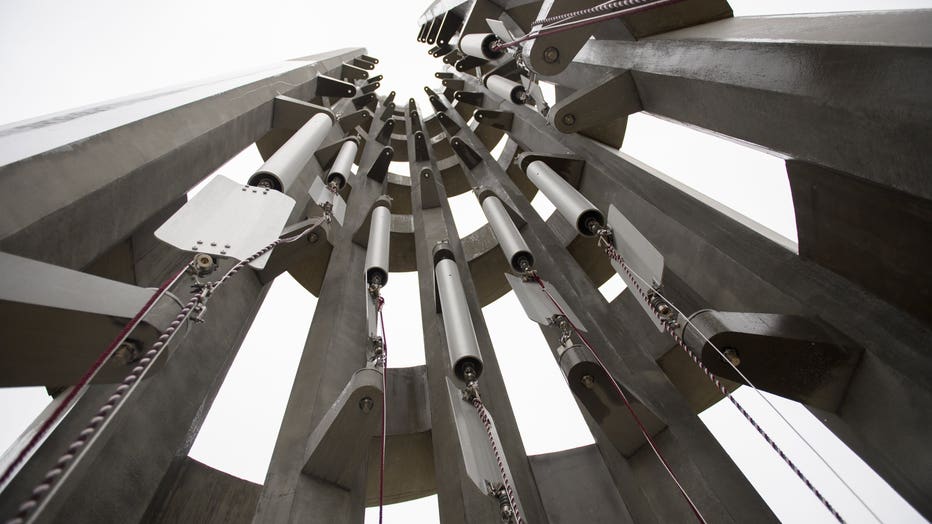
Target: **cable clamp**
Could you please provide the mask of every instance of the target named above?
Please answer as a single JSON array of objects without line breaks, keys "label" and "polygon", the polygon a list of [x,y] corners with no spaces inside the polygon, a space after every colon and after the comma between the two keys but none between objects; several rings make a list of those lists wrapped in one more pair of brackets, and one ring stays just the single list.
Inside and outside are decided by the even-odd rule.
[{"label": "cable clamp", "polygon": [[515,522],[515,515],[508,496],[506,488],[501,483],[485,481],[486,485],[487,495],[494,498],[498,501],[500,508],[502,522],[511,524]]}]

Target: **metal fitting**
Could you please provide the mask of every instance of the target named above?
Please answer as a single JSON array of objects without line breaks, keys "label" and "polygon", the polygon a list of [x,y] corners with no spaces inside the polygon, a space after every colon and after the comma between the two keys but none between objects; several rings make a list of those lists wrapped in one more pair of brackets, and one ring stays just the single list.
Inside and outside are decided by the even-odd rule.
[{"label": "metal fitting", "polygon": [[213,256],[205,253],[195,254],[190,266],[193,272],[199,277],[203,277],[215,271],[218,265]]},{"label": "metal fitting", "polygon": [[581,377],[580,382],[586,389],[593,390],[595,381],[593,375],[586,374]]},{"label": "metal fitting", "polygon": [[574,114],[567,114],[562,117],[562,122],[566,125],[571,126],[576,123],[576,118]]},{"label": "metal fitting", "polygon": [[558,49],[552,46],[545,49],[543,53],[543,57],[544,61],[551,64],[556,62],[559,58],[560,54]]},{"label": "metal fitting", "polygon": [[366,396],[361,399],[358,404],[359,408],[363,413],[367,414],[371,412],[374,406],[374,403],[371,397]]},{"label": "metal fitting", "polygon": [[722,350],[724,355],[730,362],[734,367],[738,367],[740,365],[741,361],[738,351],[734,348],[730,347],[726,347]]}]

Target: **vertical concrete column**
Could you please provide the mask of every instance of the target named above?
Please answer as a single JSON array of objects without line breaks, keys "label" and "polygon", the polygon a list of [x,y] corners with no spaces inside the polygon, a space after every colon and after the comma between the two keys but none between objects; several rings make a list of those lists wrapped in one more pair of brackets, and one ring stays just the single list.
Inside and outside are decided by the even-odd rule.
[{"label": "vertical concrete column", "polygon": [[[604,300],[594,284],[505,172],[491,156],[476,136],[454,111],[446,111],[462,127],[456,136],[479,153],[483,162],[471,169],[464,169],[472,185],[488,187],[519,212],[526,222],[521,232],[535,258],[535,269],[559,291],[575,314],[579,315],[588,330],[586,335],[618,381],[632,392],[668,426],[655,437],[655,442],[704,516],[711,522],[737,522],[774,520],[770,510],[671,383],[664,376],[642,341],[627,334],[627,327],[631,319],[617,315]],[[647,445],[643,445],[634,455],[626,459],[619,454],[588,415],[587,420],[634,522],[657,520],[663,522],[684,521],[695,517]],[[559,344],[553,329],[542,329],[553,349]],[[496,276],[484,274],[481,278],[492,278]]]},{"label": "vertical concrete column", "polygon": [[[432,157],[418,160],[415,131],[425,128],[418,115],[408,127],[408,152],[412,181],[412,202],[423,327],[431,413],[433,443],[440,515],[443,523],[491,523],[500,521],[499,507],[496,501],[480,491],[467,476],[450,405],[446,381],[454,377],[446,344],[442,317],[436,306],[432,250],[436,242],[447,239],[455,256],[484,363],[482,375],[479,382],[483,400],[494,419],[513,477],[512,481],[523,505],[522,509],[527,522],[547,522],[517,427],[471,277],[435,161]],[[409,119],[416,108],[411,100],[407,112]]]},{"label": "vertical concrete column", "polygon": [[[354,233],[363,223],[374,200],[383,193],[383,183],[356,174],[348,182],[353,188],[342,227],[335,222],[330,225],[330,238],[333,248],[314,315],[254,518],[255,523],[315,522],[326,523],[360,523],[364,519],[366,462],[362,461],[351,490],[301,473],[305,463],[309,437],[341,392],[354,371],[364,366],[369,342],[367,334],[365,300],[365,269],[366,249],[352,242]],[[378,119],[373,117],[369,131],[371,137],[378,131]],[[382,148],[372,139],[366,141],[364,153],[371,148]]]},{"label": "vertical concrete column", "polygon": [[[570,149],[586,159],[579,189],[602,210],[614,203],[665,256],[666,274],[672,274],[701,300],[701,306],[726,311],[754,311],[818,317],[857,342],[866,350],[841,403],[832,414],[818,414],[838,436],[923,515],[932,515],[932,504],[926,494],[932,490],[932,478],[925,468],[915,468],[916,463],[932,463],[932,450],[925,443],[929,428],[924,414],[932,410],[932,358],[925,349],[932,333],[928,325],[838,274],[793,253],[756,224],[738,219],[713,203],[701,201],[642,166],[579,135],[563,135],[547,125],[539,113],[495,101],[499,108],[516,112],[510,135],[526,151],[564,153]],[[889,446],[889,427],[897,427],[899,445]],[[894,256],[917,256],[906,249]]]},{"label": "vertical concrete column", "polygon": [[[37,515],[37,522],[137,522],[141,520],[149,502],[156,494],[164,477],[170,477],[185,459],[188,451],[265,294],[265,290],[252,271],[244,271],[217,292],[211,303],[208,322],[181,328],[189,334],[175,341],[169,352],[159,357],[164,365],[140,382],[68,477],[59,483],[56,495],[48,499],[46,509]],[[23,503],[114,390],[115,384],[91,385],[78,403],[70,410],[15,476],[0,498],[0,515],[6,518],[16,514],[19,504]],[[190,261],[190,256],[155,240],[151,233],[177,206],[173,205],[136,230],[135,254],[139,257],[131,268],[138,285],[156,287]],[[183,298],[193,281],[186,275],[172,291]],[[109,341],[100,341],[102,351]],[[228,261],[220,270],[226,269],[232,264]]]}]

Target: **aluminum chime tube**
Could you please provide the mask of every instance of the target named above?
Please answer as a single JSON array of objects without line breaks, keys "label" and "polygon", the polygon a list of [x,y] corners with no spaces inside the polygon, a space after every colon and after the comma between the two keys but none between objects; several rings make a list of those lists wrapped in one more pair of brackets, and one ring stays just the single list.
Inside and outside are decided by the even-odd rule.
[{"label": "aluminum chime tube", "polygon": [[317,113],[310,119],[263,164],[249,180],[248,184],[253,186],[268,187],[285,193],[293,183],[327,136],[334,122],[332,118],[326,113]]},{"label": "aluminum chime tube", "polygon": [[533,266],[534,258],[530,250],[508,213],[500,199],[496,195],[486,194],[480,203],[485,215],[502,250],[514,270],[521,272],[528,270]]},{"label": "aluminum chime tube", "polygon": [[527,100],[527,94],[525,89],[521,84],[508,79],[499,75],[490,75],[485,80],[485,84],[488,89],[500,97],[509,100],[515,104],[520,105],[524,105]]},{"label": "aluminum chime tube", "polygon": [[499,40],[495,34],[491,33],[474,33],[462,37],[460,41],[460,47],[463,52],[468,55],[488,60],[493,60],[499,58],[504,55],[504,51],[497,51],[492,49],[492,44]]},{"label": "aluminum chime tube", "polygon": [[436,283],[440,300],[446,339],[452,367],[455,375],[461,380],[467,383],[477,379],[481,375],[483,363],[459,272],[448,245],[444,242],[437,245],[434,250],[435,274]]},{"label": "aluminum chime tube", "polygon": [[605,223],[604,216],[592,203],[544,162],[536,159],[526,167],[526,174],[528,178],[554,205],[561,215],[577,228],[580,233],[586,236],[594,236],[595,232],[591,229],[593,222],[602,227]]},{"label": "aluminum chime tube", "polygon": [[343,187],[352,173],[351,169],[358,150],[358,145],[355,140],[351,139],[343,143],[329,171],[327,178],[327,183],[329,184],[335,181],[339,187]]},{"label": "aluminum chime tube", "polygon": [[365,264],[365,271],[367,283],[383,286],[387,283],[389,263],[390,241],[391,211],[384,202],[372,210],[371,214],[368,245]]}]

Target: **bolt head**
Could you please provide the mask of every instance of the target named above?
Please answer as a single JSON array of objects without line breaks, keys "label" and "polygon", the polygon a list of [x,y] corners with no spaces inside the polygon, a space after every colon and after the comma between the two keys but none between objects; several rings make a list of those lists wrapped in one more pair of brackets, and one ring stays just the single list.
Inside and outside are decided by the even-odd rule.
[{"label": "bolt head", "polygon": [[545,62],[550,63],[555,63],[559,58],[559,50],[554,47],[549,47],[544,50],[543,54],[543,58]]},{"label": "bolt head", "polygon": [[373,408],[374,404],[372,398],[367,396],[362,398],[359,402],[359,407],[362,412],[367,414],[371,412]]},{"label": "bolt head", "polygon": [[582,385],[588,389],[593,389],[594,385],[594,378],[592,375],[586,374],[581,377],[581,381]]},{"label": "bolt head", "polygon": [[571,126],[575,124],[576,120],[576,118],[574,114],[567,114],[562,117],[562,122],[566,125]]}]

